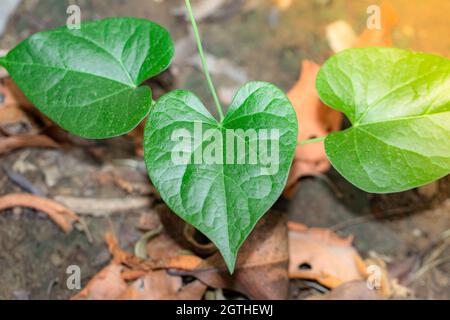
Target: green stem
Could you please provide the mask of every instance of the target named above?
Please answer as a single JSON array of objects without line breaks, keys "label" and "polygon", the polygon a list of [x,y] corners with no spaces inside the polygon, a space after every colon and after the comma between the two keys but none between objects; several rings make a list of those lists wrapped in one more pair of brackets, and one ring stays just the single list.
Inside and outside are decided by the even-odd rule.
[{"label": "green stem", "polygon": [[223,120],[224,116],[217,94],[210,75],[205,56],[196,21],[193,12],[190,2],[190,0],[185,0],[186,7],[191,21],[195,37],[197,44],[198,50],[207,82],[212,96],[218,112],[221,121]]},{"label": "green stem", "polygon": [[325,140],[327,136],[322,136],[324,137],[320,137],[307,140],[300,141],[299,140],[298,145],[303,145],[319,142]]}]

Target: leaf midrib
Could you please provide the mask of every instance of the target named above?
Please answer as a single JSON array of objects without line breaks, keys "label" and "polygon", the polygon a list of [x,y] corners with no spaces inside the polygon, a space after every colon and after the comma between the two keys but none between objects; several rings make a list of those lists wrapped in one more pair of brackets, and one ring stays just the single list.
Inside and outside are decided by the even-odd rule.
[{"label": "leaf midrib", "polygon": [[113,93],[99,98],[89,102],[89,103],[81,105],[67,105],[67,108],[84,108],[89,107],[96,103],[106,100],[117,95],[119,95],[127,91],[131,91],[134,89],[130,88],[126,88],[121,90],[120,90]]},{"label": "leaf midrib", "polygon": [[15,64],[17,65],[33,67],[33,66],[38,67],[44,68],[53,69],[66,72],[70,72],[79,74],[86,75],[103,79],[114,82],[119,84],[124,85],[130,88],[135,88],[138,86],[132,85],[128,83],[120,81],[116,79],[109,78],[105,76],[101,76],[96,74],[70,69],[65,69],[61,67],[47,65],[35,63],[31,63],[19,62],[11,60],[5,59],[0,59],[0,64],[3,60],[5,69],[7,64]]},{"label": "leaf midrib", "polygon": [[400,121],[406,121],[410,120],[419,119],[426,117],[437,116],[435,115],[450,113],[450,110],[444,110],[444,111],[428,113],[419,115],[409,116],[390,119],[379,120],[370,122],[362,123],[356,123],[351,126],[354,128],[361,127],[375,124],[382,123]]},{"label": "leaf midrib", "polygon": [[76,35],[73,33],[69,33],[70,35],[71,36],[77,39],[83,40],[93,45],[93,46],[98,48],[109,56],[120,65],[120,66],[130,82],[129,84],[135,87],[137,86],[135,82],[133,81],[129,72],[126,68],[122,61],[107,50],[94,41],[88,38],[85,38],[81,36]]},{"label": "leaf midrib", "polygon": [[[234,254],[234,252],[231,252],[231,248],[230,244],[231,234],[229,216],[230,208],[229,210],[227,198],[226,179],[233,181],[234,183],[240,190],[244,195],[246,194],[239,183],[234,179],[225,173],[225,164],[217,165],[222,168],[218,173],[213,180],[221,177],[221,181],[223,186],[223,195],[226,206],[225,207],[226,211],[225,214],[226,218],[227,240],[227,244],[231,253]],[[205,124],[212,125],[221,131],[222,136],[223,138],[226,128],[222,123],[216,121],[213,123],[204,122]],[[248,204],[249,197],[246,196],[248,212],[250,219],[253,215],[249,203]],[[247,142],[237,135],[232,131],[234,137],[246,143]],[[195,153],[200,146],[191,151],[191,156]],[[203,116],[205,116],[193,108],[190,108],[195,112]],[[254,152],[256,151],[252,149],[249,143],[248,148]],[[182,180],[183,181],[187,170],[186,169],[183,175]],[[183,206],[183,211],[186,213],[183,203],[180,204]],[[203,206],[200,211],[203,212]],[[272,176],[270,177],[273,183]],[[186,168],[190,165],[187,165],[186,167]]]},{"label": "leaf midrib", "polygon": [[[400,147],[394,144],[389,143],[376,135],[373,133],[367,130],[360,128],[356,129],[359,130],[373,137],[374,138],[387,146],[401,150],[407,152],[413,153],[420,156],[428,158],[444,158],[446,157],[439,156],[435,156],[424,154],[421,153],[416,151]],[[450,159],[450,156],[446,158]]]}]

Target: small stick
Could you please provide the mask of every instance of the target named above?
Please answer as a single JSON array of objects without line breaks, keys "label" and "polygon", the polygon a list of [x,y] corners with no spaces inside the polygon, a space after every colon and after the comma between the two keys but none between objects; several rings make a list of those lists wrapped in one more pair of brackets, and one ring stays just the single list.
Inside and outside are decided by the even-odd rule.
[{"label": "small stick", "polygon": [[122,198],[82,198],[78,197],[56,196],[55,200],[67,206],[80,215],[90,215],[96,217],[106,217],[111,214],[120,213],[125,213],[150,207],[153,203],[153,199],[150,197],[129,197],[129,196]]}]

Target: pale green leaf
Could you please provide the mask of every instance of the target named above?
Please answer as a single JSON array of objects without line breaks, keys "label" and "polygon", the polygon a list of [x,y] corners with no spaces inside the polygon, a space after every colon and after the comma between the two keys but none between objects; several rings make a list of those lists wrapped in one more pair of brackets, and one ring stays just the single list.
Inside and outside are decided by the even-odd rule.
[{"label": "pale green leaf", "polygon": [[347,50],[330,58],[320,70],[317,80],[317,88],[322,101],[329,106],[343,112],[352,123],[352,127],[343,131],[330,134],[325,141],[326,151],[334,167],[351,182],[365,191],[377,193],[397,192],[407,190],[427,183],[447,175],[450,171],[450,60],[429,54],[412,52],[398,49],[378,48],[368,48]]}]

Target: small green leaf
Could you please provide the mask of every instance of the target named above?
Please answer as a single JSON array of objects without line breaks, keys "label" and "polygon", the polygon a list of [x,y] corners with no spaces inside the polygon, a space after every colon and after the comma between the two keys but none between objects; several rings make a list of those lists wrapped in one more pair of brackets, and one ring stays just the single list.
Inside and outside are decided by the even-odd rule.
[{"label": "small green leaf", "polygon": [[45,114],[62,127],[75,134],[89,138],[107,138],[123,134],[135,128],[148,113],[152,100],[150,87],[138,87],[147,79],[158,74],[168,67],[173,55],[173,45],[169,34],[164,28],[148,20],[131,18],[111,18],[104,20],[82,24],[80,30],[71,30],[65,27],[50,31],[35,34],[21,43],[0,61],[29,99]]},{"label": "small green leaf", "polygon": [[316,85],[323,102],[331,107],[343,112],[349,119],[353,126],[346,130],[329,135],[325,141],[326,151],[334,167],[353,184],[368,192],[383,193],[404,191],[427,183],[447,175],[450,171],[450,60],[429,54],[409,52],[404,50],[372,47],[361,49],[351,49],[336,55],[328,60],[319,72]]},{"label": "small green leaf", "polygon": [[[150,178],[164,200],[175,213],[202,232],[213,241],[221,252],[230,271],[233,271],[238,250],[258,221],[277,199],[284,188],[297,143],[297,122],[295,113],[287,97],[277,88],[269,83],[252,82],[247,84],[238,91],[223,122],[219,123],[211,115],[196,96],[192,92],[180,90],[169,93],[162,97],[151,110],[145,133],[145,158]],[[175,154],[187,162],[174,158]]]}]

